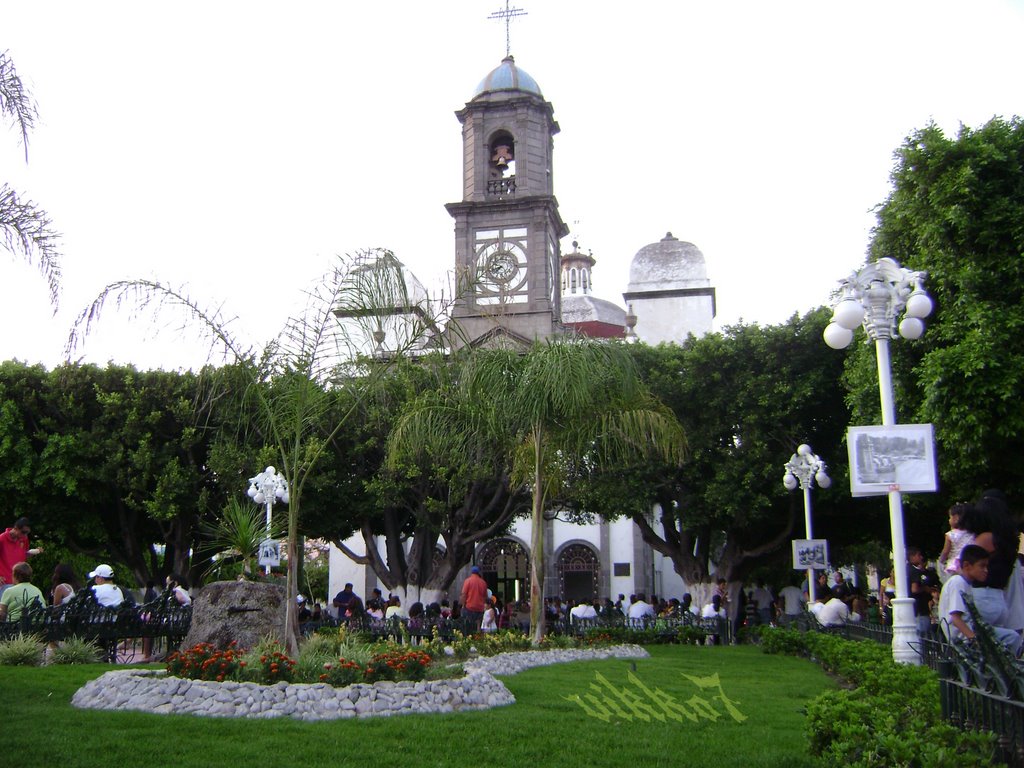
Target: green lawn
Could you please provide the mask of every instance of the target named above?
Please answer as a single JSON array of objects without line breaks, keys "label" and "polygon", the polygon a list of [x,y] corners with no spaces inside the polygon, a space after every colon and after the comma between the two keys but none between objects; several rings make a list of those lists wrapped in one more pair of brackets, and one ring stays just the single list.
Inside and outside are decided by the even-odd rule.
[{"label": "green lawn", "polygon": [[[70,707],[70,698],[80,685],[110,668],[105,666],[26,668],[0,667],[0,724],[4,752],[16,766],[131,768],[238,766],[361,766],[407,768],[414,766],[611,766],[719,766],[727,762],[744,768],[809,766],[801,712],[808,701],[832,684],[816,665],[798,658],[764,655],[755,647],[658,646],[650,648],[653,658],[636,661],[635,678],[649,690],[659,689],[679,707],[660,707],[629,678],[630,660],[583,662],[535,669],[504,680],[517,699],[516,705],[484,712],[309,723],[288,720],[256,721],[153,715],[131,712],[83,711]],[[604,722],[565,697],[588,694],[599,673],[613,689],[632,691],[652,708],[637,707],[639,713],[657,712],[665,719],[632,717],[613,693],[601,694],[591,710],[608,719]],[[736,716],[747,718],[739,723],[711,689],[702,690],[683,675],[704,679],[716,673]],[[666,709],[678,719],[664,717]]]}]

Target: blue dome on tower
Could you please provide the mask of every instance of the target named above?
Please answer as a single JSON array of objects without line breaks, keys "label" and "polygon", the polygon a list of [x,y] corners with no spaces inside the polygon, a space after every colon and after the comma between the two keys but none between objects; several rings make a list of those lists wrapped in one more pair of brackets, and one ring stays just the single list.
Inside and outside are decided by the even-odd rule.
[{"label": "blue dome on tower", "polygon": [[542,97],[542,93],[536,81],[526,72],[516,66],[513,56],[508,55],[498,67],[493,70],[480,82],[473,95],[474,99],[484,94],[499,91],[520,91],[534,94]]}]

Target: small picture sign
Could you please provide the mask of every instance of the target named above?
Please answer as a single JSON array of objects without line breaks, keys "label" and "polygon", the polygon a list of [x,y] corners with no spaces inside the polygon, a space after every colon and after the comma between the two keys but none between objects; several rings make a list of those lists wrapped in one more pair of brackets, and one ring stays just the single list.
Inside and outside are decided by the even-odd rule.
[{"label": "small picture sign", "polygon": [[826,570],[828,566],[828,547],[827,540],[821,539],[792,540],[793,566],[794,570],[806,570],[811,569]]},{"label": "small picture sign", "polygon": [[262,566],[280,566],[280,542],[273,539],[268,539],[261,542],[259,548],[259,564]]}]

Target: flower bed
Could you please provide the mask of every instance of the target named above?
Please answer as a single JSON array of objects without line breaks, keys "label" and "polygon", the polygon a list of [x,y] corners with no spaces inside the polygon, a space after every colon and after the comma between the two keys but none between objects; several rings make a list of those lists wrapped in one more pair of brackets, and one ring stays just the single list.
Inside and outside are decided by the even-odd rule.
[{"label": "flower bed", "polygon": [[482,709],[512,704],[516,699],[493,674],[511,674],[535,666],[559,662],[606,658],[646,658],[647,652],[635,645],[612,648],[555,650],[551,652],[533,651],[503,654],[466,663],[466,676],[459,679],[364,683],[338,687],[325,683],[263,685],[247,682],[205,680],[171,677],[162,671],[135,668],[109,672],[79,689],[71,701],[78,708],[138,710],[161,714],[191,714],[200,716],[265,718],[290,717],[306,720],[320,720],[397,715],[413,713],[440,713]]}]

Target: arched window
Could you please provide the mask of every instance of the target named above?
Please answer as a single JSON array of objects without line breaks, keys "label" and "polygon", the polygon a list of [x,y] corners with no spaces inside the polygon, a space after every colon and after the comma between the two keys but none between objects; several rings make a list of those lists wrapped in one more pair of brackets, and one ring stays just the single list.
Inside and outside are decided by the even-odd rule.
[{"label": "arched window", "polygon": [[577,281],[577,272],[576,268],[571,268],[569,274],[570,290],[572,293],[576,293]]},{"label": "arched window", "polygon": [[600,562],[596,551],[590,545],[579,543],[566,546],[559,555],[557,565],[560,593],[564,600],[593,600],[599,596]]},{"label": "arched window", "polygon": [[519,542],[510,538],[503,538],[489,542],[478,551],[476,562],[481,570],[481,574],[494,594],[504,602],[526,600],[529,594],[529,555],[525,547]]}]

